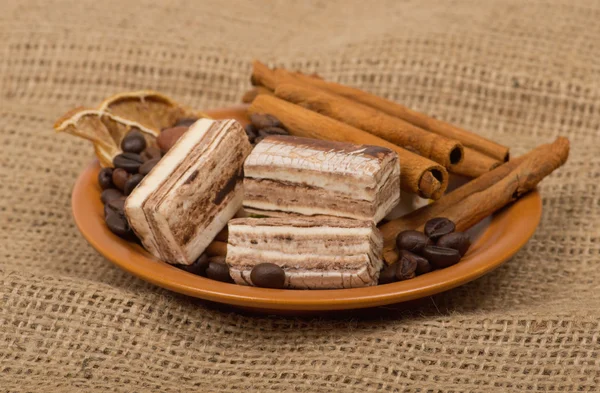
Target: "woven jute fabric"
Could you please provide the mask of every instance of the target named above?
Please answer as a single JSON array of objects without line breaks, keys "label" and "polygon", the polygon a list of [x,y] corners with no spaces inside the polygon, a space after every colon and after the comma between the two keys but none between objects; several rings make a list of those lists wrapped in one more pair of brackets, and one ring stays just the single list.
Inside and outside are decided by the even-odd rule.
[{"label": "woven jute fabric", "polygon": [[[497,1],[463,0],[321,1],[161,1],[2,0],[0,10],[0,392],[179,392],[282,391],[305,392],[491,392],[600,391],[600,4],[597,0]],[[94,155],[89,144],[70,136],[53,134],[52,122],[73,106],[94,106],[113,93],[138,89],[156,89],[200,110],[237,103],[249,84],[250,62],[255,57],[271,64],[318,73],[328,79],[357,86],[460,125],[511,146],[516,156],[561,134],[572,139],[569,163],[542,182],[543,218],[535,235],[515,257],[493,272],[469,284],[406,307],[385,307],[366,314],[342,314],[305,318],[250,315],[178,295],[143,282],[109,263],[80,237],[70,213],[70,192],[78,175]]]}]

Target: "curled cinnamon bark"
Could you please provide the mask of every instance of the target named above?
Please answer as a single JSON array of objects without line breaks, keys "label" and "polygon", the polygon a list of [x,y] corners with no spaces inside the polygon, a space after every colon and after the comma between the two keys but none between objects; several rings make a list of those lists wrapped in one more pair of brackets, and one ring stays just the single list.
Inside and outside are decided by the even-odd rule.
[{"label": "curled cinnamon bark", "polygon": [[406,148],[447,167],[458,164],[463,160],[463,146],[458,142],[424,130],[408,122],[352,100],[318,89],[306,84],[302,85],[295,83],[277,83],[275,94],[278,97],[363,130],[402,147]]},{"label": "curled cinnamon bark", "polygon": [[465,231],[489,215],[506,205],[516,200],[526,193],[534,189],[542,179],[564,164],[568,158],[569,148],[569,141],[565,138],[559,138],[550,145],[546,154],[535,154],[525,159],[503,179],[484,190],[470,196],[460,203],[452,206],[441,215],[455,222],[457,231]]},{"label": "curled cinnamon bark", "polygon": [[319,88],[345,97],[380,110],[388,114],[405,120],[417,126],[435,133],[460,142],[465,146],[475,149],[495,159],[504,162],[509,160],[509,148],[501,145],[481,136],[440,120],[431,117],[423,113],[411,109],[397,103],[357,89],[339,84],[318,79],[299,73],[292,73],[294,77],[306,83]]},{"label": "curled cinnamon bark", "polygon": [[478,151],[471,148],[465,147],[464,150],[464,156],[462,162],[452,165],[448,168],[450,172],[464,176],[474,178],[478,177],[488,172],[501,165],[503,163]]},{"label": "curled cinnamon bark", "polygon": [[457,223],[457,231],[463,231],[469,228],[487,216],[531,190],[546,176],[566,162],[569,151],[569,140],[560,136],[554,143],[541,145],[526,154],[502,165],[444,196],[431,204],[414,211],[407,215],[382,225],[380,229],[384,238],[383,257],[387,263],[395,263],[398,258],[395,242],[397,235],[404,230],[421,228],[430,219],[434,217],[446,217]]},{"label": "curled cinnamon bark", "polygon": [[[252,82],[266,94],[275,94],[284,99],[351,125],[429,158],[447,167],[451,172],[470,177],[477,177],[489,171],[508,159],[508,149],[477,135],[418,113],[402,106],[354,88],[329,82],[299,73],[290,72],[283,69],[271,69],[256,60],[253,65]],[[411,113],[420,115],[426,119],[421,123],[412,121],[388,110],[397,106]],[[450,128],[460,134],[460,139],[447,138],[448,134],[425,128],[424,123],[437,124],[444,129]],[[490,150],[496,148],[496,154],[487,154],[486,145]],[[465,138],[471,141],[463,144],[459,142]]]},{"label": "curled cinnamon bark", "polygon": [[255,60],[253,63],[253,69],[251,77],[251,81],[252,85],[257,86],[263,86],[269,90],[274,91],[276,87],[278,79],[294,80],[292,76],[283,70],[279,69],[271,69],[267,66],[260,62]]},{"label": "curled cinnamon bark", "polygon": [[254,86],[253,88],[249,90],[243,95],[242,100],[243,103],[250,103],[260,94],[264,94],[273,95],[274,93],[269,89],[265,87],[261,86]]}]

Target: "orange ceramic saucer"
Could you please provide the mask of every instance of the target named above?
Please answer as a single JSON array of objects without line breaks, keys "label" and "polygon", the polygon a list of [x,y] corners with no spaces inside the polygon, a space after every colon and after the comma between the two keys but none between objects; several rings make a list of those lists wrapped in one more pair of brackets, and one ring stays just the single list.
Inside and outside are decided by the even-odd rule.
[{"label": "orange ceramic saucer", "polygon": [[[144,280],[176,292],[216,302],[262,310],[301,311],[335,310],[365,308],[408,301],[442,292],[469,282],[493,270],[516,253],[533,234],[541,218],[542,206],[540,194],[535,190],[477,226],[472,233],[476,239],[468,253],[458,264],[405,281],[372,287],[336,290],[280,290],[249,287],[215,281],[188,273],[157,260],[138,245],[122,240],[108,230],[103,221],[103,208],[100,198],[101,190],[97,183],[98,163],[94,160],[77,179],[72,196],[72,208],[75,221],[82,234],[92,246],[113,263]],[[213,118],[234,118],[246,124],[245,109],[240,106],[219,110],[207,111]]]}]

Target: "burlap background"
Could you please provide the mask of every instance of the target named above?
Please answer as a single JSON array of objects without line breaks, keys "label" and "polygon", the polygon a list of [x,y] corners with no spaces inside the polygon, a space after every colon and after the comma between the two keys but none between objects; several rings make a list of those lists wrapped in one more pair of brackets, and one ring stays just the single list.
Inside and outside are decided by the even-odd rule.
[{"label": "burlap background", "polygon": [[[447,1],[427,0],[357,1],[147,1],[2,0],[0,8],[0,392],[106,391],[111,392],[156,391],[402,391],[417,392],[598,391],[600,383],[600,145],[600,2],[588,1]],[[77,105],[96,105],[103,97],[123,90],[149,88],[160,90],[200,109],[235,104],[248,84],[249,62],[255,56],[269,62],[318,72],[327,78],[356,85],[467,127],[513,147],[517,155],[560,134],[572,138],[572,153],[568,165],[543,182],[544,216],[536,235],[519,254],[492,274],[404,311],[388,307],[371,316],[307,319],[249,316],[221,309],[153,287],[121,271],[99,256],[78,234],[70,214],[70,192],[77,175],[92,157],[90,146],[71,137],[54,135],[50,126],[59,115]]]}]

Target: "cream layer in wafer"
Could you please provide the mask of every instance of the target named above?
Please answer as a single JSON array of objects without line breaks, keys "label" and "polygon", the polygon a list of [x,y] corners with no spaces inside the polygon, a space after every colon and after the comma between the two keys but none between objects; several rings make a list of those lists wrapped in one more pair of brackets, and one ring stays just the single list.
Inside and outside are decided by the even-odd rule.
[{"label": "cream layer in wafer", "polygon": [[193,124],[134,190],[126,200],[125,210],[130,225],[150,253],[167,263],[192,264],[201,254],[216,235],[236,213],[241,206],[243,197],[242,176],[243,162],[252,149],[241,125],[233,120],[218,121],[202,119]]},{"label": "cream layer in wafer", "polygon": [[323,289],[352,288],[376,285],[382,265],[381,255],[382,245],[382,236],[371,220],[357,220],[329,217],[314,218],[310,217],[291,218],[241,218],[230,220],[228,227],[229,236],[226,260],[230,268],[230,274],[236,283],[244,285],[252,285],[251,272],[254,266],[261,263],[273,263],[279,265],[285,272],[285,288],[308,289]]},{"label": "cream layer in wafer", "polygon": [[398,204],[400,196],[400,166],[397,154],[391,150],[383,147],[317,140],[313,139],[287,136],[270,136],[259,143],[248,157],[244,165],[244,209],[249,213],[269,216],[296,215],[317,216],[322,215],[342,217],[378,222]]}]

